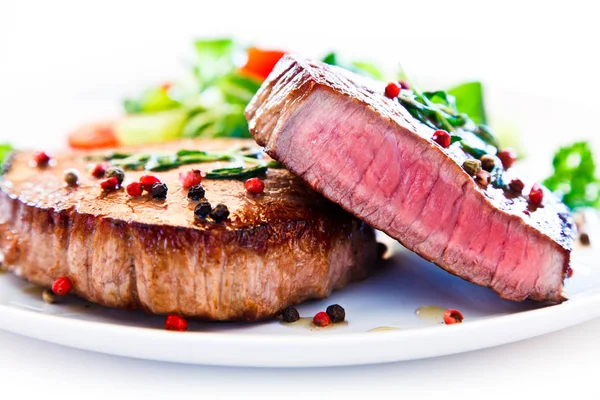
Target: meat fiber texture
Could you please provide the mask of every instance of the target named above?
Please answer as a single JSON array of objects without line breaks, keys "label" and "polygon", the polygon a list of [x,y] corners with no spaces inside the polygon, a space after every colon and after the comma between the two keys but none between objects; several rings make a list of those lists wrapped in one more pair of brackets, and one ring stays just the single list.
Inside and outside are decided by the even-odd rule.
[{"label": "meat fiber texture", "polygon": [[[105,306],[132,309],[141,308],[151,313],[161,314],[174,313],[209,320],[234,321],[254,321],[274,317],[286,307],[313,298],[322,298],[351,281],[365,278],[376,264],[377,250],[373,229],[316,193],[285,169],[270,169],[263,178],[266,186],[264,195],[250,195],[246,193],[243,180],[203,180],[207,200],[214,205],[224,203],[232,214],[224,223],[197,220],[192,212],[197,202],[189,201],[178,179],[179,172],[200,169],[206,171],[226,166],[226,162],[187,165],[170,171],[153,173],[170,188],[165,202],[146,195],[133,199],[122,189],[105,193],[88,171],[95,163],[85,160],[91,154],[66,152],[54,155],[50,167],[40,168],[31,165],[32,152],[16,152],[0,182],[0,253],[5,268],[38,285],[50,287],[56,278],[67,275],[73,282],[73,293],[88,300]],[[256,145],[251,141],[231,140],[197,140],[120,151],[176,151],[181,149],[226,150],[241,146]],[[68,168],[78,169],[81,177],[78,186],[69,186],[64,182],[63,171]],[[124,186],[149,172],[126,171]]]},{"label": "meat fiber texture", "polygon": [[384,85],[364,78],[340,68],[287,55],[280,61],[246,109],[251,134],[266,151],[314,189],[367,223],[396,239],[406,247],[450,272],[476,284],[489,287],[504,298],[519,301],[529,298],[533,300],[559,302],[564,300],[563,283],[570,265],[570,253],[573,243],[573,225],[568,209],[545,188],[543,207],[533,207],[524,196],[509,196],[502,188],[481,187],[460,167],[469,156],[456,145],[444,149],[431,140],[433,130],[413,118],[400,103],[384,96]]}]

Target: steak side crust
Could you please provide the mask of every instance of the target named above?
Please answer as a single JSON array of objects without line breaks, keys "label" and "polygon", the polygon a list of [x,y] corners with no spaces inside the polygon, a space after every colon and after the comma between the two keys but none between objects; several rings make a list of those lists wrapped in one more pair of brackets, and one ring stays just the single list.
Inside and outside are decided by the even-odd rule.
[{"label": "steak side crust", "polygon": [[281,59],[246,109],[251,134],[267,152],[311,187],[373,227],[383,231],[417,254],[465,280],[491,288],[504,298],[517,301],[528,299],[557,302],[564,301],[563,284],[569,268],[574,236],[574,226],[568,209],[548,190],[544,188],[544,207],[532,207],[524,196],[508,196],[502,188],[480,186],[460,166],[469,156],[456,145],[445,150],[432,141],[433,130],[418,121],[398,102],[384,96],[384,84],[372,81],[340,68],[288,55]]},{"label": "steak side crust", "polygon": [[[197,220],[193,212],[196,202],[189,201],[178,179],[179,172],[195,168],[206,171],[226,165],[205,163],[185,166],[165,172],[126,171],[124,186],[145,174],[156,175],[169,189],[166,201],[154,200],[147,194],[139,198],[130,198],[124,189],[103,193],[98,181],[89,175],[89,167],[95,163],[86,160],[87,153],[61,153],[54,156],[50,166],[41,169],[30,165],[32,152],[16,152],[0,182],[0,250],[5,268],[35,284],[49,288],[57,277],[68,276],[73,282],[73,293],[92,302],[114,308],[141,309],[154,314],[174,313],[206,320],[233,321],[256,321],[274,317],[286,307],[313,298],[323,298],[351,281],[365,278],[376,263],[377,247],[372,228],[315,193],[285,169],[269,169],[265,178],[266,194],[255,196],[246,194],[243,180],[203,180],[207,200],[214,206],[219,203],[225,204],[231,212],[229,220],[223,223]],[[195,140],[134,149],[143,152],[187,149],[226,150],[236,146],[250,146],[253,142],[240,140]],[[64,183],[63,170],[76,167],[80,174],[80,184],[74,187]]]}]

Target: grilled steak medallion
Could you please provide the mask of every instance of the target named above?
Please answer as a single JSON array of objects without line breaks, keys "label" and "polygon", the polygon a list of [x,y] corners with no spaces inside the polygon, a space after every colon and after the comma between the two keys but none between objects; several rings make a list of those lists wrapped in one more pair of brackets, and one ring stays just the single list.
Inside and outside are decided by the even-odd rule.
[{"label": "grilled steak medallion", "polygon": [[[308,188],[303,182],[284,169],[269,169],[264,180],[266,185],[265,194],[257,196],[246,194],[243,180],[204,180],[205,198],[214,206],[223,202],[231,213],[227,221],[221,223],[195,218],[194,208],[198,202],[189,200],[178,179],[179,172],[194,168],[207,171],[228,165],[224,162],[187,165],[164,172],[151,173],[169,186],[166,201],[157,200],[146,194],[138,198],[129,197],[124,189],[104,192],[88,171],[93,162],[87,160],[84,153],[58,153],[49,167],[43,168],[31,166],[32,152],[17,152],[0,183],[0,245],[5,267],[33,283],[49,287],[56,278],[67,275],[72,280],[74,293],[93,302],[111,307],[140,308],[152,313],[175,313],[211,320],[237,320],[254,321],[274,316],[287,306],[312,298],[322,298],[353,280],[365,278],[376,259],[376,243],[372,229]],[[211,140],[177,142],[166,145],[134,149],[145,152],[187,149],[225,150],[242,145],[253,145],[247,141]],[[69,186],[64,182],[63,171],[75,167],[81,174],[79,186]],[[137,180],[148,171],[126,171],[124,185]]]},{"label": "grilled steak medallion", "polygon": [[416,120],[397,102],[384,96],[384,86],[335,67],[287,56],[279,63],[246,109],[251,133],[260,145],[265,146],[268,153],[305,181],[313,188],[366,222],[400,241],[403,245],[454,274],[477,284],[490,287],[506,299],[517,300],[563,301],[562,283],[569,267],[573,236],[573,226],[567,208],[544,188],[544,207],[532,208],[523,196],[507,196],[502,188],[481,187],[460,167],[468,156],[456,145],[446,151],[432,141],[433,130]]}]

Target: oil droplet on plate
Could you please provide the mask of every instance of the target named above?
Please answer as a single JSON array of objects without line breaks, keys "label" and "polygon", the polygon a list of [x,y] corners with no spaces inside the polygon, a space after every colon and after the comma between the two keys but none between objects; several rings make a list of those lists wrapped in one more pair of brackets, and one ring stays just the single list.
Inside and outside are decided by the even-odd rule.
[{"label": "oil droplet on plate", "polygon": [[94,314],[95,310],[92,308],[91,304],[69,304],[62,306],[60,314],[65,316],[74,315],[79,315]]},{"label": "oil droplet on plate", "polygon": [[366,332],[378,332],[395,331],[400,329],[394,327],[388,326],[381,326],[372,329]]},{"label": "oil droplet on plate", "polygon": [[415,311],[415,315],[425,322],[431,323],[442,324],[444,321],[443,317],[446,310],[446,308],[439,306],[435,306],[430,305],[426,306],[422,306]]},{"label": "oil droplet on plate", "polygon": [[28,294],[32,295],[39,296],[40,300],[42,298],[42,294],[44,290],[44,288],[40,286],[32,285],[27,285],[21,288],[22,292]]}]

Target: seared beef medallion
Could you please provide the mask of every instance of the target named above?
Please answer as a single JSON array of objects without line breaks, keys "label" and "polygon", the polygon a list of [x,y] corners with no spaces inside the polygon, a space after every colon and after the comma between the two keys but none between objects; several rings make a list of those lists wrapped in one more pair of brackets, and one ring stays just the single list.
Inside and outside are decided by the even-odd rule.
[{"label": "seared beef medallion", "polygon": [[[288,306],[313,298],[322,298],[351,281],[365,278],[375,265],[377,246],[372,228],[322,197],[285,169],[270,168],[264,176],[265,194],[247,194],[243,179],[203,179],[204,199],[189,198],[179,179],[179,173],[197,169],[207,171],[228,166],[230,161],[185,165],[162,172],[134,171],[125,169],[123,189],[103,190],[90,171],[97,162],[89,160],[105,153],[64,152],[54,155],[47,167],[32,165],[33,152],[17,152],[12,158],[0,183],[0,248],[5,268],[33,283],[49,288],[57,277],[68,276],[73,284],[72,292],[90,301],[107,306],[132,309],[141,308],[151,313],[162,314],[173,313],[210,320],[229,321],[233,320],[254,321],[273,317]],[[252,141],[234,140],[192,140],[130,149],[119,149],[119,152],[148,153],[176,152],[182,149],[217,150],[225,151],[242,146],[256,146]],[[124,187],[139,180],[142,175],[154,175],[168,187],[165,199],[153,197],[150,192],[136,198],[128,195]],[[210,203],[214,211],[208,216],[196,215],[195,208],[202,201]],[[75,168],[79,173],[78,185],[65,183],[64,171]],[[222,203],[230,214],[215,210]]]}]

